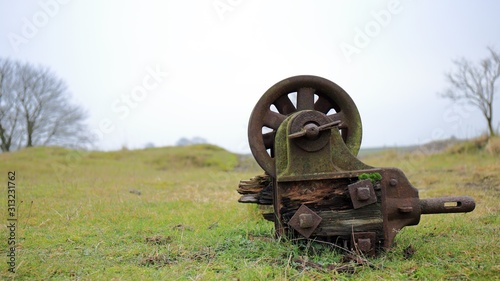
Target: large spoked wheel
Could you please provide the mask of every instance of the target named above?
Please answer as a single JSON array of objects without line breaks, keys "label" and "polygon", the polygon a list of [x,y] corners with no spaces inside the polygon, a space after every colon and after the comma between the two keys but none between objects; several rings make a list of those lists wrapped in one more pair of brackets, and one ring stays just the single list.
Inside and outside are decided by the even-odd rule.
[{"label": "large spoked wheel", "polygon": [[352,99],[341,87],[329,80],[317,76],[304,75],[287,78],[277,83],[267,90],[257,103],[252,112],[249,120],[248,133],[250,148],[254,157],[260,166],[270,175],[275,177],[274,145],[276,132],[280,125],[289,115],[301,110],[314,110],[326,114],[331,122],[340,121],[339,129],[345,144],[352,154],[356,156],[360,147],[362,135],[362,128],[360,116],[356,106]]}]

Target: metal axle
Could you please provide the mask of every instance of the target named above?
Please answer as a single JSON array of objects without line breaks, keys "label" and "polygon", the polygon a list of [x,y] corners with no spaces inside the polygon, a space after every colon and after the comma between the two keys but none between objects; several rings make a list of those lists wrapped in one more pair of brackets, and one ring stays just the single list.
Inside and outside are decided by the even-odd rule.
[{"label": "metal axle", "polygon": [[454,213],[461,213],[470,212],[475,209],[475,203],[473,198],[468,196],[459,196],[457,197],[445,197],[425,199],[420,199],[421,214],[431,214]]}]

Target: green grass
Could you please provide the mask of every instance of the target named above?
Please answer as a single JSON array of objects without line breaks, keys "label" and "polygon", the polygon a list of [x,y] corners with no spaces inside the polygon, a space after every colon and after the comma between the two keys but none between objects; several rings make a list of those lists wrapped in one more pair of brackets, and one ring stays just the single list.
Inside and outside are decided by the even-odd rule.
[{"label": "green grass", "polygon": [[[492,280],[500,276],[499,240],[500,158],[483,151],[458,151],[431,155],[401,153],[392,151],[367,156],[362,160],[373,166],[401,168],[420,191],[420,198],[454,195],[470,195],[476,199],[476,210],[468,214],[423,215],[419,225],[403,228],[396,237],[394,247],[389,251],[360,264],[343,261],[343,254],[324,244],[312,243],[297,243],[273,238],[273,225],[262,219],[256,206],[237,203],[238,195],[235,191],[239,181],[261,173],[252,162],[210,144],[187,147],[173,147],[111,152],[81,152],[51,147],[32,148],[13,153],[0,154],[0,172],[3,176],[0,219],[6,223],[7,185],[7,171],[15,170],[18,211],[17,252],[17,274],[7,273],[7,233],[2,231],[0,253],[4,258],[0,264],[0,279],[5,280],[271,280]],[[411,245],[416,253],[406,258],[403,252]],[[342,272],[341,266],[347,267],[350,272]]]}]

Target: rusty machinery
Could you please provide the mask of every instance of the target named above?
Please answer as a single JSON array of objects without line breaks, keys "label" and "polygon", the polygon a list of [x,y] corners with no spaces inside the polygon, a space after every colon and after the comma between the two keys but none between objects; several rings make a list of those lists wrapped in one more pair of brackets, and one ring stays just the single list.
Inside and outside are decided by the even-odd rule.
[{"label": "rusty machinery", "polygon": [[398,230],[406,226],[419,224],[421,214],[453,213],[470,212],[475,208],[475,201],[469,197],[447,197],[427,199],[419,199],[418,190],[412,186],[402,171],[396,168],[375,168],[362,162],[356,156],[360,148],[362,133],[361,119],[355,104],[349,95],[338,85],[324,78],[304,75],[284,79],[267,90],[257,103],[251,114],[248,127],[248,135],[251,151],[255,159],[265,172],[265,175],[241,181],[238,191],[242,195],[238,202],[273,205],[273,212],[263,216],[274,223],[277,236],[294,237],[326,241],[361,251],[367,255],[373,255],[391,246]]}]

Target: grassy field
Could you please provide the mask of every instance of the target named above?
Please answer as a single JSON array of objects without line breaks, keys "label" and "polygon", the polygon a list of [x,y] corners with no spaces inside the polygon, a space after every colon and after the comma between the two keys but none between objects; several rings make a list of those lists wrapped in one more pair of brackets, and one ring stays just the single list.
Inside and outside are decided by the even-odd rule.
[{"label": "grassy field", "polygon": [[362,160],[373,166],[401,168],[420,191],[420,198],[454,195],[470,195],[476,199],[476,210],[467,214],[425,215],[418,226],[406,227],[396,237],[394,248],[378,257],[365,260],[348,258],[328,245],[313,243],[298,243],[273,239],[273,225],[262,219],[256,206],[237,203],[238,195],[236,191],[239,181],[261,173],[251,159],[244,159],[214,146],[199,145],[190,147],[173,147],[111,152],[81,152],[51,147],[32,148],[13,153],[0,154],[0,180],[2,187],[0,219],[7,225],[8,171],[15,171],[17,216],[16,243],[16,274],[8,272],[8,231],[2,230],[0,239],[0,279],[5,280],[494,280],[500,277],[500,217],[500,156],[468,145],[443,153],[428,155],[419,152],[405,153],[390,151],[367,156]]}]

